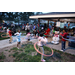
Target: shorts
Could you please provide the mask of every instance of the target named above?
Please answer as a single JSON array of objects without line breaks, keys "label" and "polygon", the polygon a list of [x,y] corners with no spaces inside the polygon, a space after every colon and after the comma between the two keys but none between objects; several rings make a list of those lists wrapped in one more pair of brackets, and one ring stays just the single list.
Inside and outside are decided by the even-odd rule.
[{"label": "shorts", "polygon": [[17,42],[21,42],[21,40],[19,39],[17,39]]}]

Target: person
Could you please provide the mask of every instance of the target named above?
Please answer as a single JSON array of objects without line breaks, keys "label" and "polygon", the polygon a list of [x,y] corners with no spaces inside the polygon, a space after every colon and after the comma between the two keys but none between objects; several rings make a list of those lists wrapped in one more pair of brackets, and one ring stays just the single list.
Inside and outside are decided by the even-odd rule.
[{"label": "person", "polygon": [[13,25],[12,27],[12,35],[13,35],[16,33],[16,29]]},{"label": "person", "polygon": [[21,43],[21,35],[22,33],[20,31],[19,29],[18,32],[13,35],[17,35],[17,47],[19,50],[19,46]]},{"label": "person", "polygon": [[45,30],[47,26],[46,27],[46,22],[44,25],[44,30]]},{"label": "person", "polygon": [[25,28],[26,32],[27,35],[30,31],[30,27],[28,22]]},{"label": "person", "polygon": [[10,28],[9,30],[9,35],[10,39],[9,42],[11,45],[12,41],[12,32]]},{"label": "person", "polygon": [[52,33],[53,35],[51,36],[54,36],[55,32],[54,26],[52,29]]},{"label": "person", "polygon": [[37,28],[35,24],[34,23],[33,32],[35,38],[36,38],[37,30]]},{"label": "person", "polygon": [[53,26],[49,25],[50,30],[53,28],[51,27]]},{"label": "person", "polygon": [[27,37],[27,41],[31,41],[30,40],[31,33],[30,32],[25,36]]},{"label": "person", "polygon": [[63,31],[63,35],[61,32],[60,34],[62,37],[62,41],[61,46],[62,44],[61,51],[65,51],[65,49],[66,39],[68,34],[64,29]]},{"label": "person", "polygon": [[[44,50],[43,45],[47,43],[49,41],[45,38],[47,37],[43,37],[43,33],[42,35],[41,33],[38,39],[38,50],[41,50],[42,54],[44,54]],[[44,57],[45,56],[41,55],[41,61],[44,62],[46,61],[43,59]]]},{"label": "person", "polygon": [[7,37],[9,34],[9,28],[7,26]]}]

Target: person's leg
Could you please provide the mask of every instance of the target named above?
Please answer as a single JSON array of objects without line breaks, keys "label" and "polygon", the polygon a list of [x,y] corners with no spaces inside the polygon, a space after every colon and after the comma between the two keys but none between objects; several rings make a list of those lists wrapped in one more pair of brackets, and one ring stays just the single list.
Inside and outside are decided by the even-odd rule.
[{"label": "person's leg", "polygon": [[10,44],[12,41],[12,36],[10,36]]},{"label": "person's leg", "polygon": [[65,51],[65,46],[66,42],[64,40],[64,44],[63,47]]},{"label": "person's leg", "polygon": [[62,40],[61,47],[62,45],[61,50],[63,50],[63,44],[64,42]]},{"label": "person's leg", "polygon": [[19,42],[17,42],[17,47],[18,49]]},{"label": "person's leg", "polygon": [[[43,54],[44,54],[44,50],[43,47],[40,47],[40,49],[42,53]],[[42,55],[41,55],[41,59],[42,61],[44,56]]]},{"label": "person's leg", "polygon": [[[38,49],[40,52],[40,47],[38,45]],[[38,53],[37,51],[36,56]]]},{"label": "person's leg", "polygon": [[17,48],[19,49],[20,42],[17,42]]},{"label": "person's leg", "polygon": [[26,33],[27,35],[27,31],[26,29]]}]

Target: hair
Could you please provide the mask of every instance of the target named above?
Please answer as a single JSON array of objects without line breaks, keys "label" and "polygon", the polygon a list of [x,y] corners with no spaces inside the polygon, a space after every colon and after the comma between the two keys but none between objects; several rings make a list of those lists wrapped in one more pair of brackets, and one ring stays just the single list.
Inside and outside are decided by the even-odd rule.
[{"label": "hair", "polygon": [[13,30],[11,28],[8,30]]},{"label": "hair", "polygon": [[43,35],[41,32],[40,34],[41,38]]}]

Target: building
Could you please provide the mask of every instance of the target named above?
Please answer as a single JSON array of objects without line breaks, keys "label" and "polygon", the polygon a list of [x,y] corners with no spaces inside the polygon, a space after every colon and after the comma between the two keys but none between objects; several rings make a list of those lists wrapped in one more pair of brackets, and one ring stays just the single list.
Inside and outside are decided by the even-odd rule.
[{"label": "building", "polygon": [[[29,16],[30,19],[38,19],[38,23],[40,24],[40,20],[47,20],[47,21],[49,25],[49,21],[57,22],[58,25],[56,26],[60,26],[60,24],[60,23],[64,22],[63,23],[67,22],[65,23],[75,23],[75,12],[52,12],[50,13],[38,15]],[[59,23],[58,22],[61,22]],[[62,24],[62,25],[63,25],[64,24]]]}]

